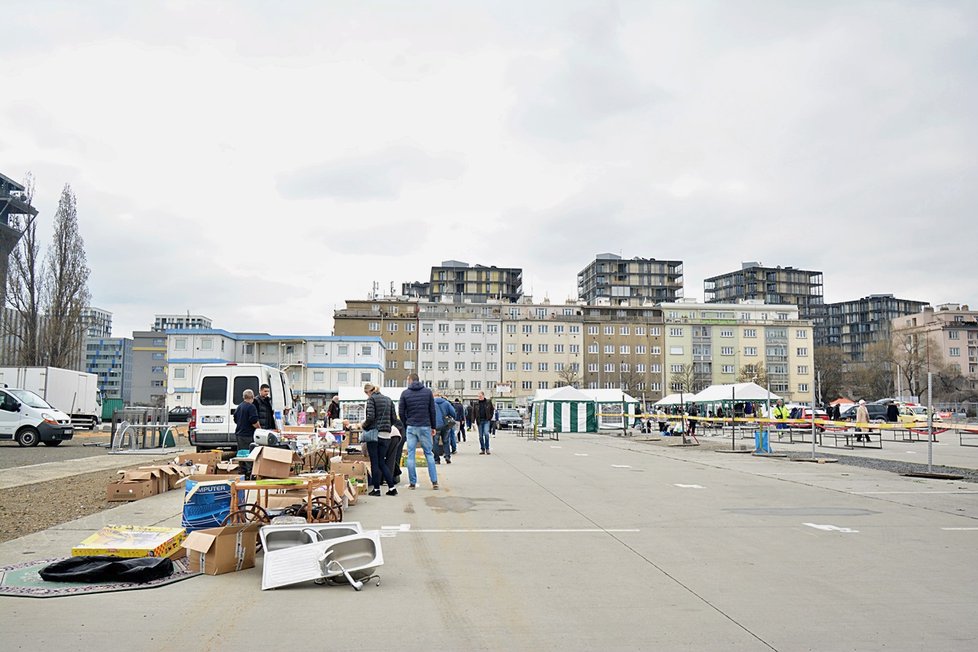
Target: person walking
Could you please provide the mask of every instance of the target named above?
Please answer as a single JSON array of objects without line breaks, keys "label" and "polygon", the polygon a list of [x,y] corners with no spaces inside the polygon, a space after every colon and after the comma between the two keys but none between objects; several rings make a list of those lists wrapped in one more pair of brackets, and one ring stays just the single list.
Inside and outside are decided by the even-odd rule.
[{"label": "person walking", "polygon": [[406,427],[406,442],[409,488],[415,489],[417,484],[416,451],[419,443],[426,459],[429,477],[433,489],[439,489],[437,474],[432,447],[432,439],[435,434],[436,416],[435,402],[432,391],[420,382],[419,374],[411,372],[407,378],[409,385],[400,397],[398,413]]},{"label": "person walking", "polygon": [[[860,399],[855,416],[856,425],[869,423],[869,414],[865,399]],[[868,429],[865,432],[862,427],[857,427],[855,441],[862,442],[864,436],[867,443],[871,441]]]},{"label": "person walking", "polygon": [[691,436],[695,436],[699,413],[698,414],[698,409],[695,404],[690,404],[687,414],[688,425],[688,434]]},{"label": "person walking", "polygon": [[472,420],[479,432],[480,450],[480,455],[490,455],[490,429],[495,410],[491,401],[486,398],[484,392],[480,391],[476,402],[472,407]]},{"label": "person walking", "polygon": [[772,417],[780,422],[776,426],[777,429],[785,429],[787,426],[786,421],[789,417],[790,413],[789,409],[785,406],[782,399],[778,399],[772,411]]},{"label": "person walking", "polygon": [[332,423],[333,420],[340,418],[340,407],[338,394],[332,397],[326,412],[326,420],[325,427],[329,427]]},{"label": "person walking", "polygon": [[440,391],[435,391],[436,425],[436,432],[433,443],[433,452],[436,464],[440,464],[440,456],[444,456],[447,464],[451,464],[452,444],[452,433],[454,429],[454,417],[455,411],[454,407],[447,399],[443,397]]},{"label": "person walking", "polygon": [[455,418],[458,423],[458,440],[462,442],[466,442],[466,428],[465,409],[460,399],[456,398],[453,403],[456,414]]},{"label": "person walking", "polygon": [[398,494],[392,474],[386,463],[391,436],[391,428],[396,417],[392,400],[380,393],[379,387],[367,382],[363,388],[367,397],[365,419],[361,424],[363,438],[366,443],[371,465],[371,482],[374,489],[367,495],[374,496],[381,496],[380,486],[382,480],[388,484],[387,496],[394,496]]},{"label": "person walking", "polygon": [[260,427],[267,430],[278,430],[275,420],[274,410],[270,396],[270,386],[267,384],[261,384],[259,391],[259,395],[255,397],[254,404],[257,411]]},{"label": "person walking", "polygon": [[895,401],[892,401],[888,403],[886,411],[886,421],[889,423],[897,423],[899,420],[899,409]]}]

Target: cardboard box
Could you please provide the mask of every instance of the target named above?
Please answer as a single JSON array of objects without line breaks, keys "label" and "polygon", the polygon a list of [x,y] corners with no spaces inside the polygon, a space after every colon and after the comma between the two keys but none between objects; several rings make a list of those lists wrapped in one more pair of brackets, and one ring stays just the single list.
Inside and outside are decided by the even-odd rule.
[{"label": "cardboard box", "polygon": [[292,467],[294,459],[294,453],[289,449],[285,449],[262,446],[254,449],[247,459],[253,462],[253,468],[252,475],[256,477],[282,479],[292,477]]},{"label": "cardboard box", "polygon": [[128,480],[122,479],[109,483],[106,488],[106,500],[109,502],[123,502],[139,500],[157,494],[157,483],[148,477],[144,480]]},{"label": "cardboard box", "polygon": [[72,549],[71,556],[106,555],[128,558],[145,557],[161,557],[170,556],[180,548],[186,537],[186,531],[182,528],[147,527],[123,525],[108,525],[88,537]]},{"label": "cardboard box", "polygon": [[200,571],[206,574],[215,575],[242,570],[254,567],[257,535],[261,523],[240,524],[195,531],[189,534],[183,544],[187,552],[190,571]]},{"label": "cardboard box", "polygon": [[154,493],[163,493],[168,490],[167,481],[159,467],[141,467],[137,470],[124,470],[117,472],[123,476],[122,480],[135,480],[137,481],[147,479],[154,485]]},{"label": "cardboard box", "polygon": [[360,479],[365,484],[367,480],[368,468],[368,464],[363,461],[348,461],[345,456],[341,462],[331,462],[331,472],[335,474],[345,475],[354,478]]},{"label": "cardboard box", "polygon": [[181,454],[176,459],[177,465],[186,465],[188,461],[195,465],[202,464],[207,465],[207,472],[212,474],[216,472],[216,464],[222,460],[222,452],[217,450],[206,451],[207,452]]},{"label": "cardboard box", "polygon": [[231,460],[219,462],[216,466],[216,473],[236,473],[239,469],[238,458],[232,458]]}]

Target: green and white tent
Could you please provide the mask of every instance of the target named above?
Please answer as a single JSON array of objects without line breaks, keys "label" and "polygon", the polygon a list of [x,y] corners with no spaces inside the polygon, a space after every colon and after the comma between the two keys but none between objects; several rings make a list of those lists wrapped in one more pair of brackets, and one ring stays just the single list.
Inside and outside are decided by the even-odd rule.
[{"label": "green and white tent", "polygon": [[533,402],[533,423],[542,428],[552,429],[557,432],[597,432],[598,428],[597,419],[597,405],[591,398],[582,392],[570,386],[566,386],[553,390],[547,390],[538,391]]}]

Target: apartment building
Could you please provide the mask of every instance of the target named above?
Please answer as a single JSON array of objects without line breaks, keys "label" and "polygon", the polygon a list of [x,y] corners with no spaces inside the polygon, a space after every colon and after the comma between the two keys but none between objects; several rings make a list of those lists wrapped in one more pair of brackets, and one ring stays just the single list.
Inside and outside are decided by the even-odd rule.
[{"label": "apartment building", "polygon": [[823,273],[819,271],[804,270],[791,267],[767,267],[758,262],[742,262],[742,269],[708,278],[704,282],[704,298],[706,303],[720,303],[729,304],[744,300],[755,300],[770,304],[790,304],[798,306],[799,318],[818,320],[824,313],[823,286]]},{"label": "apartment building", "polygon": [[[920,313],[891,319],[891,334],[894,346],[894,357],[897,367],[908,362],[912,365],[916,361],[921,368],[915,373],[925,374],[927,358],[956,366],[971,389],[978,389],[978,311],[970,310],[968,305],[954,304],[942,304],[933,308],[927,305]],[[914,370],[894,369],[897,376],[896,386],[901,389],[906,387],[905,376],[915,374]],[[919,385],[925,384],[921,377]]]},{"label": "apartment building", "polygon": [[27,194],[27,189],[21,184],[0,173],[0,307],[6,306],[7,274],[10,254],[17,245],[23,233],[24,226],[29,219],[37,215],[37,211],[30,203],[30,198]]},{"label": "apartment building", "polygon": [[577,275],[578,299],[588,304],[643,305],[676,300],[683,297],[683,261],[636,257],[627,260],[616,254],[604,253],[598,256]]},{"label": "apartment building", "polygon": [[743,367],[762,365],[771,391],[791,401],[810,402],[814,395],[814,362],[813,329],[811,321],[800,319],[797,305],[775,305],[751,301],[729,304],[712,304],[688,302],[663,304],[664,366],[668,392],[680,392],[679,378],[691,365],[693,370],[693,390],[697,391],[710,385],[737,382]]},{"label": "apartment building", "polygon": [[367,300],[346,300],[346,308],[334,312],[334,335],[342,337],[381,337],[386,345],[386,360],[385,387],[406,387],[408,374],[418,369],[418,315],[421,303],[418,299],[406,299],[399,297],[381,297]]},{"label": "apartment building", "polygon": [[658,307],[642,306],[588,306],[581,307],[583,333],[584,361],[583,387],[590,389],[620,388],[636,397],[651,401],[658,400],[669,392],[664,391],[663,354],[664,341],[662,311]]},{"label": "apartment building", "polygon": [[502,392],[497,392],[496,402],[505,405],[526,405],[537,390],[569,385],[583,386],[584,353],[581,308],[575,304],[567,305],[535,304],[527,302],[502,308]]},{"label": "apartment building", "polygon": [[428,297],[432,302],[447,298],[456,303],[470,302],[483,303],[493,300],[508,303],[517,302],[523,295],[522,268],[500,268],[495,266],[471,265],[463,261],[447,260],[439,266],[432,267],[428,289],[429,293]]},{"label": "apartment building", "polygon": [[381,337],[334,336],[294,336],[257,333],[235,333],[217,329],[178,329],[167,332],[167,406],[191,405],[201,365],[211,363],[260,363],[284,370],[289,379],[297,399],[305,405],[320,407],[344,386],[355,386],[368,382],[384,385],[386,347]]},{"label": "apartment building", "polygon": [[173,329],[191,329],[195,328],[206,329],[212,328],[212,320],[206,316],[200,315],[193,315],[188,312],[184,314],[159,314],[155,315],[152,330],[161,332]]},{"label": "apartment building", "polygon": [[104,399],[122,399],[124,403],[130,404],[132,397],[132,368],[133,342],[131,338],[90,338],[86,339],[84,371],[98,375],[98,386]]},{"label": "apartment building", "polygon": [[861,362],[867,347],[874,343],[888,341],[891,337],[891,325],[894,319],[919,313],[930,304],[926,302],[896,298],[891,294],[875,294],[855,300],[826,304],[824,318],[816,327],[815,340],[816,346],[839,346],[851,362]]},{"label": "apartment building", "polygon": [[167,340],[166,334],[156,331],[134,331],[131,362],[131,405],[161,407],[166,403],[167,374],[166,370]]},{"label": "apartment building", "polygon": [[464,400],[475,399],[481,391],[492,397],[501,378],[500,365],[500,328],[499,307],[473,304],[454,305],[429,303],[423,305],[418,316],[419,376],[430,386],[452,396],[459,396]]}]

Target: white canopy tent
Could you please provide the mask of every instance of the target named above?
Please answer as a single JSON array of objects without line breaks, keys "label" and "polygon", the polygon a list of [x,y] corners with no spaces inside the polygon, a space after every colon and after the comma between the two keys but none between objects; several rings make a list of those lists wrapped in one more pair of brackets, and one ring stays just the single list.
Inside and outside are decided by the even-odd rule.
[{"label": "white canopy tent", "polygon": [[622,412],[633,415],[640,412],[640,401],[619,389],[581,389],[580,391],[587,396],[597,404],[599,429],[622,429]]},{"label": "white canopy tent", "polygon": [[557,432],[596,432],[598,427],[597,422],[597,407],[593,399],[581,391],[569,386],[565,386],[552,390],[538,390],[533,401],[533,416],[532,423],[539,427],[549,428]]},{"label": "white canopy tent", "polygon": [[681,404],[681,394],[676,393],[674,394],[670,394],[664,397],[655,403],[654,406],[659,407],[666,407],[677,406]]},{"label": "white canopy tent", "polygon": [[782,397],[752,382],[711,385],[688,399],[688,402],[695,403],[701,407],[700,411],[701,415],[706,411],[716,411],[716,408],[721,407],[729,414],[730,410],[737,411],[736,406],[746,402],[755,403],[766,403],[769,398],[772,403]]}]

